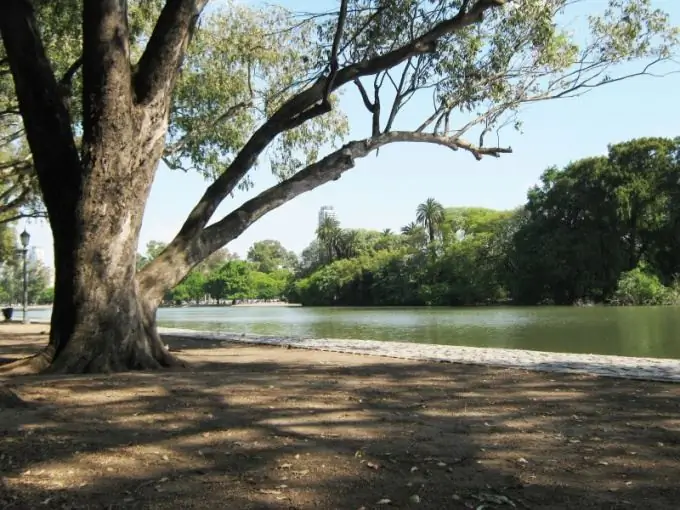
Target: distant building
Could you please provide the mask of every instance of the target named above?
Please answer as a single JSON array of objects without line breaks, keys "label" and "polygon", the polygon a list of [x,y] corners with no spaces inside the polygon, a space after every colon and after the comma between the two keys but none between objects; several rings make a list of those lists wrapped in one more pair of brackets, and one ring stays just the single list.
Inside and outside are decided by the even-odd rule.
[{"label": "distant building", "polygon": [[336,214],[334,209],[333,206],[322,206],[319,211],[318,218],[318,224],[319,226],[323,223],[326,218],[336,218]]},{"label": "distant building", "polygon": [[45,264],[45,252],[42,248],[35,246],[31,246],[28,251],[27,257],[29,262],[33,263],[38,262]]}]

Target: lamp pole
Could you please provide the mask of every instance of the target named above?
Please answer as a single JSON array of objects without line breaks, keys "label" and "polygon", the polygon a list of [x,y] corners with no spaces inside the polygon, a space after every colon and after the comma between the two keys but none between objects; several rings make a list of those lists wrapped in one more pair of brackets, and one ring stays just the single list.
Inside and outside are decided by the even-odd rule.
[{"label": "lamp pole", "polygon": [[20,234],[20,238],[23,249],[22,251],[23,255],[23,321],[24,325],[28,323],[27,311],[28,299],[28,286],[27,263],[27,259],[28,247],[30,240],[30,234],[25,230]]}]

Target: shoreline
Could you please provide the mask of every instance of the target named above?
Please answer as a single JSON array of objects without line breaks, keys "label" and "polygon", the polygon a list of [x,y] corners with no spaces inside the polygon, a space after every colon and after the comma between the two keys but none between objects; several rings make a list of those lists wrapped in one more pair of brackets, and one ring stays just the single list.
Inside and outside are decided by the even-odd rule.
[{"label": "shoreline", "polygon": [[579,354],[513,349],[458,346],[368,340],[284,337],[159,327],[160,336],[191,340],[206,340],[258,345],[270,345],[320,351],[443,363],[452,363],[557,373],[580,374],[627,379],[680,383],[680,359],[646,358],[591,354]]}]

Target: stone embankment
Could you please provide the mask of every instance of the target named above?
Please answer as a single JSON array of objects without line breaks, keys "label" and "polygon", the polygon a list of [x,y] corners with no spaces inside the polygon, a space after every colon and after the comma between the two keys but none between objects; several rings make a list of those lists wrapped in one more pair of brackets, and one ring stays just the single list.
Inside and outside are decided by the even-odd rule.
[{"label": "stone embankment", "polygon": [[211,332],[169,328],[160,328],[160,334],[195,340],[206,339],[222,341],[226,343],[233,342],[270,345],[346,353],[399,358],[422,361],[443,362],[483,365],[549,372],[576,373],[583,373],[601,376],[660,381],[680,382],[680,360],[630,357],[588,354],[557,353],[514,349],[486,348],[363,340],[294,338]]}]

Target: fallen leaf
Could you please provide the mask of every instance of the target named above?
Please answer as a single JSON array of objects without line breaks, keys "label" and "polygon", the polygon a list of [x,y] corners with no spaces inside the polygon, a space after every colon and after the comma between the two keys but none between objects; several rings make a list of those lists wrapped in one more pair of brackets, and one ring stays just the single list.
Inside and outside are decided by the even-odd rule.
[{"label": "fallen leaf", "polygon": [[271,489],[259,489],[259,492],[264,494],[268,494],[279,495],[283,493],[279,490]]},{"label": "fallen leaf", "polygon": [[372,462],[368,462],[366,463],[367,467],[377,470],[380,468],[379,464],[377,464]]},{"label": "fallen leaf", "polygon": [[391,500],[387,498],[384,498],[380,500],[375,504],[382,505],[386,505],[391,504]]}]

